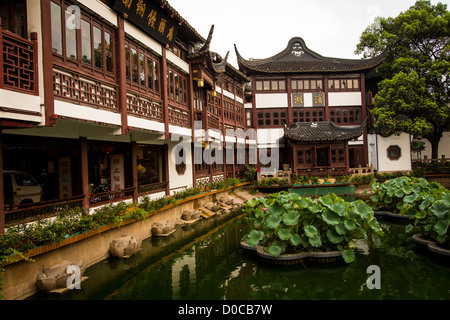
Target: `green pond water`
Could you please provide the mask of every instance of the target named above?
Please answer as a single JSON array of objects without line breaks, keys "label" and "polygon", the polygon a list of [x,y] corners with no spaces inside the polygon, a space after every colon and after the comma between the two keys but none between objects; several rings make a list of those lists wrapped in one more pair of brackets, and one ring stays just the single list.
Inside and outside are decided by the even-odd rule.
[{"label": "green pond water", "polygon": [[[303,265],[277,267],[262,261],[257,257],[244,252],[240,246],[240,240],[250,230],[242,214],[232,216],[218,216],[200,221],[193,225],[181,227],[171,236],[164,238],[151,238],[144,241],[140,252],[126,260],[110,259],[88,268],[84,274],[89,278],[81,284],[81,289],[73,289],[62,295],[52,295],[36,294],[30,300],[50,299],[79,300],[254,300],[366,299],[450,299],[450,262],[435,257],[426,252],[418,250],[410,235],[404,233],[405,224],[380,221],[385,232],[383,240],[371,239],[367,241],[358,241],[356,260],[350,264],[338,262],[323,264],[308,262]],[[373,264],[380,268],[380,289],[369,289],[365,282],[372,273],[366,270]]]}]

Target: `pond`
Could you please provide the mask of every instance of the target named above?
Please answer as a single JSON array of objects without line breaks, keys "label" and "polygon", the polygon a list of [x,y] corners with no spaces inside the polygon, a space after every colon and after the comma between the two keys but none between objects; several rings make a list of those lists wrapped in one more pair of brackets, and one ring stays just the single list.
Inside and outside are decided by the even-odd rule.
[{"label": "pond", "polygon": [[[381,241],[371,238],[367,241],[358,241],[357,246],[358,250],[355,261],[349,265],[339,262],[324,264],[316,264],[309,262],[302,265],[277,267],[266,263],[242,250],[240,246],[240,240],[249,230],[245,217],[239,214],[232,216],[216,216],[189,226],[180,227],[174,234],[165,238],[151,238],[144,241],[140,252],[126,260],[110,259],[88,268],[85,274],[89,279],[82,283],[81,289],[69,291],[62,295],[51,295],[35,294],[30,300],[52,299],[75,300],[265,300],[311,300],[315,299],[360,300],[416,299],[425,300],[450,300],[450,262],[433,257],[429,253],[419,251],[409,235],[404,234],[405,223],[380,221],[385,232],[385,236]],[[365,282],[372,273],[368,271],[368,267],[373,265],[380,267],[380,289],[369,289]]]}]

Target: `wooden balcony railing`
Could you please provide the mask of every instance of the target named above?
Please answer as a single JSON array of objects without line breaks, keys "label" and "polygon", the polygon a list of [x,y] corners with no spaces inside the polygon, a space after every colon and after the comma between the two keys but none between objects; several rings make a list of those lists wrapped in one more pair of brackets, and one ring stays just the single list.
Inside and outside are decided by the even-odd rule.
[{"label": "wooden balcony railing", "polygon": [[158,100],[147,98],[139,94],[132,92],[127,92],[127,109],[129,114],[135,115],[139,117],[145,118],[156,121],[161,122],[163,121],[163,113],[162,102]]},{"label": "wooden balcony railing", "polygon": [[21,223],[35,221],[38,217],[45,218],[55,216],[57,215],[59,211],[73,208],[78,207],[82,207],[82,204],[84,196],[76,196],[71,198],[65,199],[61,199],[45,201],[41,202],[22,205],[18,208],[14,208],[10,210],[5,205],[5,225],[11,225]]},{"label": "wooden balcony railing", "polygon": [[169,106],[168,117],[170,125],[171,124],[189,128],[190,126],[190,111],[172,106]]},{"label": "wooden balcony railing", "polygon": [[131,199],[135,190],[134,186],[129,188],[126,188],[121,190],[115,191],[111,191],[99,193],[91,194],[90,197],[90,207],[94,207],[118,201],[122,201],[127,199]]},{"label": "wooden balcony railing", "polygon": [[37,52],[37,33],[32,33],[31,35],[33,40],[30,41],[3,29],[2,31],[0,24],[0,42],[1,46],[0,63],[0,88],[36,95],[38,94]]},{"label": "wooden balcony railing", "polygon": [[76,72],[59,70],[54,68],[53,72],[54,92],[55,97],[58,97],[70,100],[80,104],[85,104],[99,108],[103,108],[118,111],[118,101],[117,87],[118,86],[81,75]]},{"label": "wooden balcony railing", "polygon": [[168,182],[160,182],[162,183],[157,183],[144,185],[140,185],[138,188],[138,192],[139,196],[141,196],[158,192],[163,191],[165,191],[168,184]]},{"label": "wooden balcony railing", "polygon": [[220,130],[220,123],[219,118],[210,113],[208,113],[207,116],[208,121],[207,128],[210,129],[215,129]]}]

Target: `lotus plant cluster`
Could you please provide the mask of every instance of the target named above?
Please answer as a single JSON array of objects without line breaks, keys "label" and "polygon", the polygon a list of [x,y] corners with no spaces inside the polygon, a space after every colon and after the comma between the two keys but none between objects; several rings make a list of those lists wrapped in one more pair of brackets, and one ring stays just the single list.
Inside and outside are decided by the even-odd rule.
[{"label": "lotus plant cluster", "polygon": [[449,228],[450,220],[450,191],[437,182],[430,182],[423,178],[408,177],[404,176],[386,181],[382,183],[376,182],[372,183],[371,189],[374,194],[371,199],[374,204],[375,210],[383,210],[402,215],[408,216],[413,222],[407,226],[406,231],[411,231],[416,226],[419,228],[422,234],[431,240],[437,241],[447,247],[450,247],[450,232]]},{"label": "lotus plant cluster", "polygon": [[282,254],[305,252],[321,252],[340,251],[345,261],[350,264],[355,259],[354,246],[354,239],[367,239],[370,233],[376,235],[383,235],[383,231],[375,217],[372,208],[361,200],[349,202],[333,194],[326,195],[316,199],[308,197],[302,197],[295,193],[282,192],[273,194],[266,198],[256,198],[248,201],[245,206],[252,229],[246,237],[247,242],[251,247],[262,246],[271,256],[276,257]]}]

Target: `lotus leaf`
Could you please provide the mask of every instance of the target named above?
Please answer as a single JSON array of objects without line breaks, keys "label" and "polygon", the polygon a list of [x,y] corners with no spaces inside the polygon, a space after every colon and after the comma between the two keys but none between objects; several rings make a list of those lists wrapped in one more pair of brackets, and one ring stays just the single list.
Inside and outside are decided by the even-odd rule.
[{"label": "lotus leaf", "polygon": [[332,243],[336,244],[340,243],[344,240],[343,236],[338,234],[335,230],[329,229],[327,232],[327,237]]},{"label": "lotus leaf", "polygon": [[275,229],[279,225],[282,220],[282,218],[280,214],[272,214],[267,218],[266,223],[267,221],[267,226],[271,229]]},{"label": "lotus leaf", "polygon": [[322,212],[322,217],[324,220],[324,221],[330,225],[336,225],[339,223],[340,219],[339,215],[328,209],[325,209],[323,213]]},{"label": "lotus leaf", "polygon": [[291,234],[290,241],[292,245],[297,246],[301,244],[302,243],[301,238],[298,234]]},{"label": "lotus leaf", "polygon": [[286,248],[286,244],[284,242],[280,241],[275,241],[269,248],[269,254],[274,257],[277,257],[284,252]]},{"label": "lotus leaf", "polygon": [[247,239],[248,246],[249,245],[253,247],[256,247],[260,241],[264,238],[264,233],[261,231],[253,230],[248,234]]},{"label": "lotus leaf", "polygon": [[443,218],[445,214],[449,212],[449,208],[441,201],[437,201],[431,205],[430,210],[432,213],[440,219],[442,219]]},{"label": "lotus leaf", "polygon": [[346,263],[350,263],[354,261],[355,259],[355,254],[353,250],[352,249],[342,250],[342,256],[344,260]]},{"label": "lotus leaf", "polygon": [[345,220],[344,223],[345,228],[350,231],[354,230],[356,228],[356,224],[351,220]]},{"label": "lotus leaf", "polygon": [[290,211],[288,212],[283,214],[282,217],[284,224],[288,225],[289,226],[293,226],[297,224],[299,219],[300,215],[298,211]]},{"label": "lotus leaf", "polygon": [[288,228],[282,228],[278,229],[277,233],[280,239],[286,241],[291,239],[291,230]]},{"label": "lotus leaf", "polygon": [[359,215],[364,219],[368,219],[373,212],[373,209],[368,205],[361,201],[358,201],[355,207],[356,210]]},{"label": "lotus leaf", "polygon": [[319,234],[317,228],[314,228],[316,227],[309,225],[305,225],[304,228],[305,233],[308,237],[309,238],[314,238],[318,236]]}]

